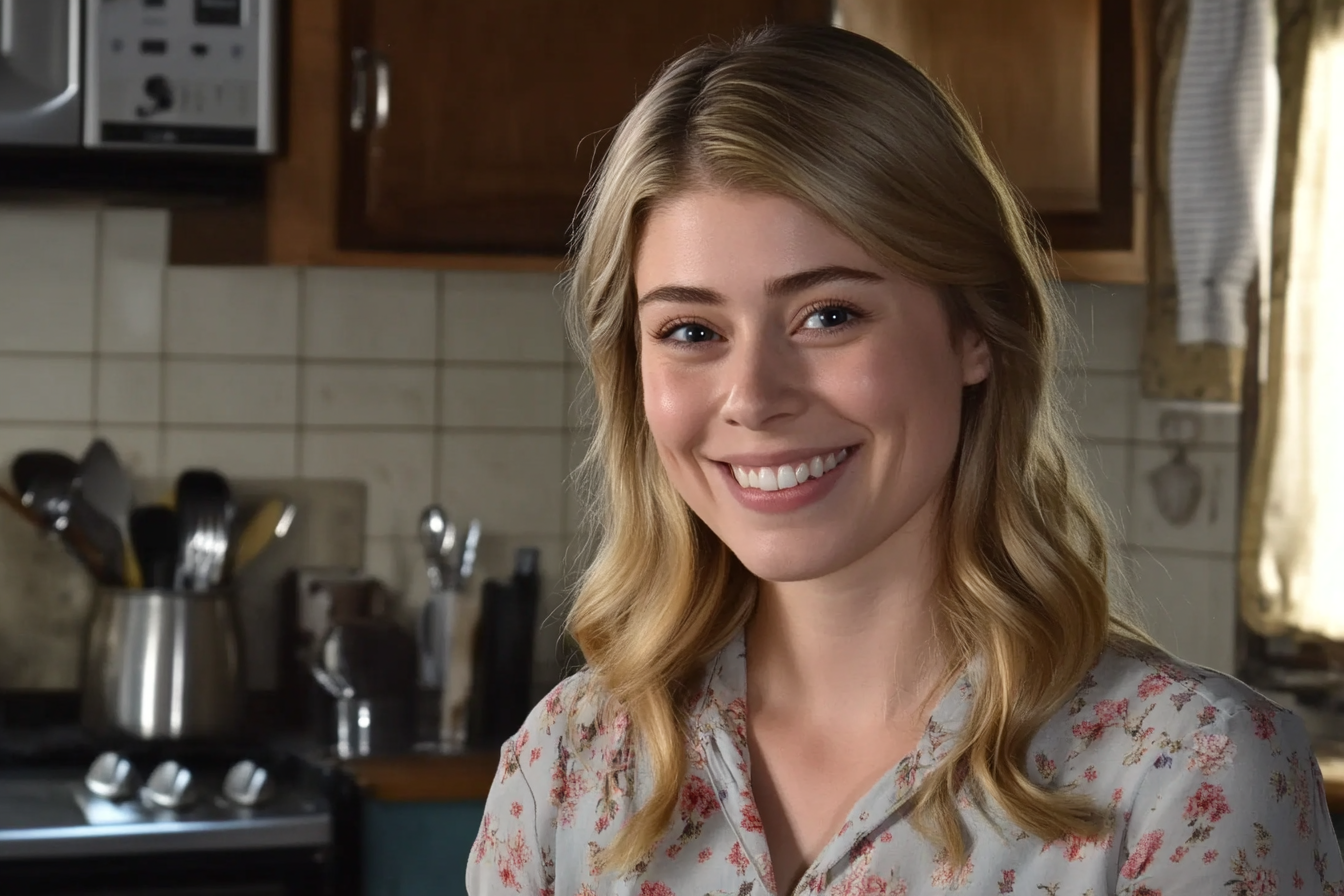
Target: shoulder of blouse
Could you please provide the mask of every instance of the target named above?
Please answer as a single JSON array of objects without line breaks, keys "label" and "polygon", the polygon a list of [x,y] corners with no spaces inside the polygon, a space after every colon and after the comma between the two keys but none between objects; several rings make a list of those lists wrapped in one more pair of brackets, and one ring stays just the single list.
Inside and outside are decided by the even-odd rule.
[{"label": "shoulder of blouse", "polygon": [[1110,707],[1126,703],[1124,715],[1147,714],[1146,724],[1167,728],[1173,736],[1179,731],[1192,731],[1239,717],[1251,720],[1294,714],[1231,675],[1183,660],[1160,648],[1122,642],[1107,648],[1080,685],[1072,706]]}]

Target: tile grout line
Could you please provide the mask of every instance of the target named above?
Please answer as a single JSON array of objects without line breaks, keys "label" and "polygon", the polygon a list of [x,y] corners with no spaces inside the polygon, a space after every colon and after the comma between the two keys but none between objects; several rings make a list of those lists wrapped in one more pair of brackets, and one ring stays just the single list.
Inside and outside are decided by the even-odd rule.
[{"label": "tile grout line", "polygon": [[170,235],[167,231],[171,226],[171,221],[166,221],[165,227],[164,251],[159,270],[159,327],[160,325],[158,360],[159,367],[158,400],[158,444],[159,456],[157,465],[162,476],[171,476],[168,466],[168,443],[169,439],[168,398],[169,286],[169,275],[170,265],[168,256]]},{"label": "tile grout line", "polygon": [[444,412],[446,357],[444,329],[446,325],[446,284],[443,272],[436,272],[434,280],[435,296],[434,308],[435,312],[434,334],[435,352],[432,397],[433,406],[431,410],[432,427],[431,444],[431,501],[441,501],[444,489],[444,463],[446,422]]},{"label": "tile grout line", "polygon": [[103,255],[106,239],[105,210],[99,208],[94,215],[93,273],[91,310],[92,314],[92,347],[90,371],[90,424],[94,434],[98,432],[100,425],[100,414],[99,383],[101,376],[101,335],[100,331],[102,298]]},{"label": "tile grout line", "polygon": [[305,396],[308,377],[306,327],[308,304],[308,269],[304,267],[295,267],[294,272],[296,279],[296,335],[294,348],[296,369],[296,414],[292,430],[294,438],[293,443],[292,468],[296,478],[304,479],[303,453],[308,431],[305,424],[306,404]]}]

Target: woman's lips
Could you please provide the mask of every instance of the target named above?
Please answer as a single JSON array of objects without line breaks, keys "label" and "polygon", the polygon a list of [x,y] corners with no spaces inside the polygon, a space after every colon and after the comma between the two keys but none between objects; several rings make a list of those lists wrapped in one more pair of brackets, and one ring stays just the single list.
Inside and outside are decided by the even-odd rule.
[{"label": "woman's lips", "polygon": [[808,468],[805,480],[798,482],[797,467],[805,463],[801,459],[795,464],[788,465],[793,467],[795,484],[780,487],[777,472],[773,488],[761,488],[762,469],[751,470],[747,473],[749,480],[753,474],[757,481],[754,488],[750,483],[744,487],[738,479],[743,470],[721,462],[716,464],[725,478],[727,486],[739,504],[748,509],[769,513],[781,513],[793,511],[819,501],[832,491],[845,471],[851,466],[859,446],[850,446],[834,454],[834,464],[827,470],[827,458],[821,458],[822,476],[812,476],[812,460],[807,461]]}]

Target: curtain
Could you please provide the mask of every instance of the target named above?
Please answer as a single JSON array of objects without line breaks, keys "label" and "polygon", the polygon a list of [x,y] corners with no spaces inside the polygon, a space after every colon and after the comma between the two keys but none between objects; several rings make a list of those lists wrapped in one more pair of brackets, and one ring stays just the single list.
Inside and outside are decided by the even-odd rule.
[{"label": "curtain", "polygon": [[1280,142],[1275,192],[1270,292],[1260,317],[1258,422],[1242,508],[1238,579],[1241,616],[1252,631],[1265,636],[1290,634],[1344,641],[1344,169],[1344,0],[1279,0],[1279,64],[1281,87]]}]

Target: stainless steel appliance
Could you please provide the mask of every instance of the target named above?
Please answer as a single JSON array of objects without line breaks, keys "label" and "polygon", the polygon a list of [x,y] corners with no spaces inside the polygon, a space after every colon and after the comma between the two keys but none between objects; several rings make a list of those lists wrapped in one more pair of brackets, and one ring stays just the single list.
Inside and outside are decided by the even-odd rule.
[{"label": "stainless steel appliance", "polygon": [[88,629],[83,698],[83,722],[91,731],[146,739],[172,740],[226,738],[236,735],[244,692],[236,610],[231,593],[220,590],[201,593],[150,589],[132,590],[106,588],[98,590]]},{"label": "stainless steel appliance", "polygon": [[268,153],[276,149],[276,0],[87,0],[84,48],[87,77],[83,143],[90,147],[182,149]]},{"label": "stainless steel appliance", "polygon": [[259,155],[273,153],[277,148],[278,72],[278,0],[0,0],[0,145],[204,152]]},{"label": "stainless steel appliance", "polygon": [[332,773],[293,754],[266,747],[190,749],[177,745],[134,744],[87,761],[96,746],[75,736],[76,743],[23,756],[7,756],[0,746],[0,891],[11,896],[46,894],[105,896],[151,893],[160,896],[321,896],[342,892],[336,860]]},{"label": "stainless steel appliance", "polygon": [[80,32],[82,0],[0,0],[0,144],[20,144],[38,146],[74,146],[80,143],[82,106],[82,88],[80,76]]}]

